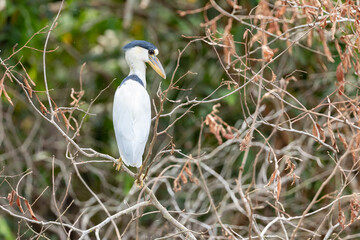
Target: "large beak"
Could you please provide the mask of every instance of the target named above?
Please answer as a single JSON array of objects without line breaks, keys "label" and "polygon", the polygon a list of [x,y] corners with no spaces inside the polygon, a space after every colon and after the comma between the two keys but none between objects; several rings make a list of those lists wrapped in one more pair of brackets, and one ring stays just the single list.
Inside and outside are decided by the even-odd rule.
[{"label": "large beak", "polygon": [[154,55],[149,55],[149,60],[148,62],[151,67],[163,78],[166,79],[166,75],[161,63],[160,62],[158,58]]}]

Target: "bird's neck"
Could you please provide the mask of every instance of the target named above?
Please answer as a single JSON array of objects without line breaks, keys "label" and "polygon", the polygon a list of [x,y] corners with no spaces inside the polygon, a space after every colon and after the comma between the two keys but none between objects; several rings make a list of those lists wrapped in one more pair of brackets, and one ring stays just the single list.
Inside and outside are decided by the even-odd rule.
[{"label": "bird's neck", "polygon": [[143,84],[146,89],[146,64],[143,62],[130,62],[129,64],[130,68],[130,72],[129,75],[136,75],[140,78],[143,83]]}]

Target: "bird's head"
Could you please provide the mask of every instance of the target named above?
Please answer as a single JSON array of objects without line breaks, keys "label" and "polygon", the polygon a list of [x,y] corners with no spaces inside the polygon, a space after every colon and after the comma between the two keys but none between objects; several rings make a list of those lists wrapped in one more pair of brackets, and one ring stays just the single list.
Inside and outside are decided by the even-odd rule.
[{"label": "bird's head", "polygon": [[152,44],[146,41],[140,40],[135,40],[122,47],[125,51],[125,56],[128,63],[137,61],[146,62],[163,78],[165,79],[166,75],[162,65],[159,60],[156,56],[157,56],[159,52],[157,48]]}]

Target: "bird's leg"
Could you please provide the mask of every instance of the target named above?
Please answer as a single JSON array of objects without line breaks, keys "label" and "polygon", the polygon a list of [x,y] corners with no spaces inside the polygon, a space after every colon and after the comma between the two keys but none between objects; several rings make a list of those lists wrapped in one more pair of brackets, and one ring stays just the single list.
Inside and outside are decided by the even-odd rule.
[{"label": "bird's leg", "polygon": [[119,157],[118,162],[116,168],[117,172],[118,171],[121,169],[122,163],[122,159],[123,158]]},{"label": "bird's leg", "polygon": [[144,184],[145,173],[144,175],[142,172],[143,165],[142,165],[139,172],[138,171],[138,175],[135,181],[135,183],[138,188],[142,188]]}]

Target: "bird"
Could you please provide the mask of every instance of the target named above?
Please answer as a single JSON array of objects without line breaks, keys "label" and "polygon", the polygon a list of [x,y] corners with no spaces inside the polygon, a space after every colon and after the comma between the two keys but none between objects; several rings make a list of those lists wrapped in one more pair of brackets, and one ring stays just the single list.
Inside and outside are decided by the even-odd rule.
[{"label": "bird", "polygon": [[119,171],[123,162],[127,166],[139,168],[142,166],[142,158],[148,138],[151,125],[151,109],[150,98],[146,88],[146,62],[165,80],[166,76],[164,69],[157,56],[159,52],[158,48],[151,43],[143,40],[134,40],[124,46],[125,56],[126,61],[130,69],[130,73],[121,83],[115,92],[113,104],[113,122],[115,135],[118,148],[120,155],[116,169]]}]

